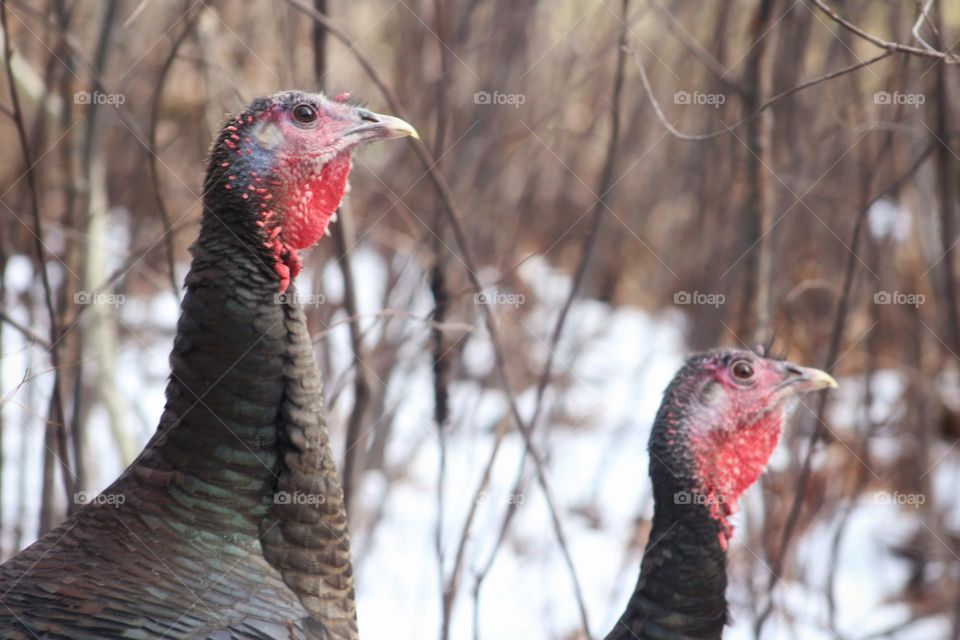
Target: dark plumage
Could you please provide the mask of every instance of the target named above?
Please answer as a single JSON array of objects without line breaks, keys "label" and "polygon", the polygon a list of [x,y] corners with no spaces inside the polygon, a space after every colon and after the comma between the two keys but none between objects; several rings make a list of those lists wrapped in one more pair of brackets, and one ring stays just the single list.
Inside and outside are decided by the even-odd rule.
[{"label": "dark plumage", "polygon": [[166,404],[158,429],[138,459],[104,493],[113,504],[89,505],[0,567],[0,637],[7,639],[180,638],[278,638],[353,639],[357,632],[349,540],[341,490],[325,426],[320,376],[304,317],[291,281],[299,269],[298,253],[321,237],[344,192],[352,148],[370,140],[416,134],[407,123],[312,94],[288,92],[255,101],[247,110],[228,119],[210,151],[200,236],[192,248],[193,258],[172,354]]},{"label": "dark plumage", "polygon": [[822,372],[738,350],[722,350],[691,356],[667,388],[649,440],[650,470],[655,502],[653,522],[635,591],[607,640],[668,639],[719,639],[727,620],[726,587],[726,548],[733,531],[728,519],[736,510],[738,497],[761,475],[778,441],[784,418],[800,393],[835,385],[834,379]]}]

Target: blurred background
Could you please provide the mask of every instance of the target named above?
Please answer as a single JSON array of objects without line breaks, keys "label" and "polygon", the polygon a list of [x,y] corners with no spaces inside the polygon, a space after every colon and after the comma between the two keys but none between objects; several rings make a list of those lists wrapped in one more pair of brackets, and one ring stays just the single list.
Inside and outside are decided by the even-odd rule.
[{"label": "blurred background", "polygon": [[373,110],[402,116],[417,127],[424,142],[374,145],[356,156],[350,194],[333,235],[307,254],[298,287],[305,295],[349,506],[363,638],[600,638],[612,627],[633,588],[653,514],[645,443],[663,389],[688,352],[723,345],[758,346],[835,374],[842,388],[801,405],[764,478],[745,495],[730,550],[731,638],[960,638],[960,377],[960,303],[957,298],[958,66],[960,11],[950,2],[839,0],[289,0],[285,1],[11,0],[6,4],[0,108],[0,486],[0,559],[9,557],[109,483],[135,457],[158,423],[190,244],[198,232],[204,156],[221,119],[253,98],[287,88],[349,92]]}]

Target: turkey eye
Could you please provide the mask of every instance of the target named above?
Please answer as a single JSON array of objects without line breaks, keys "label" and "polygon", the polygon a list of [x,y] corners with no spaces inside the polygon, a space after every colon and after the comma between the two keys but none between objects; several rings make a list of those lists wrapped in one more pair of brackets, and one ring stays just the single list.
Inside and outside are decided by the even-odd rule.
[{"label": "turkey eye", "polygon": [[732,365],[731,369],[735,378],[742,381],[746,381],[753,377],[754,373],[753,367],[745,360],[739,360]]},{"label": "turkey eye", "polygon": [[301,124],[311,124],[315,122],[317,118],[317,112],[313,107],[304,103],[302,103],[295,106],[293,110],[293,116],[296,121]]}]

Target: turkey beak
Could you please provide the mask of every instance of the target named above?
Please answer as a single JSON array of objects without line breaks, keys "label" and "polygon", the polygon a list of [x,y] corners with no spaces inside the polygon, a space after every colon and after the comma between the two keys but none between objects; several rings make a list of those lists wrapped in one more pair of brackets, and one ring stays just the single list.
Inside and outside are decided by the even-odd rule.
[{"label": "turkey beak", "polygon": [[400,118],[376,113],[363,109],[357,109],[357,116],[361,123],[346,132],[346,136],[352,138],[351,142],[357,144],[382,139],[400,138],[408,136],[419,140],[419,135],[413,126]]},{"label": "turkey beak", "polygon": [[837,388],[838,384],[834,378],[825,372],[814,368],[804,367],[789,363],[785,363],[786,377],[783,383],[785,386],[789,385],[794,391],[800,393],[814,391],[827,388]]}]

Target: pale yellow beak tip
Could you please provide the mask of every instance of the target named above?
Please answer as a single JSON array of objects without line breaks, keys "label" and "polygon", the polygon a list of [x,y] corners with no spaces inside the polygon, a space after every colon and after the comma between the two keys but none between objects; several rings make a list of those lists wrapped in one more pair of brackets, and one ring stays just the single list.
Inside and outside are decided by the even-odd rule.
[{"label": "pale yellow beak tip", "polygon": [[803,376],[811,389],[823,389],[830,388],[835,389],[840,386],[835,379],[827,373],[818,369],[806,368]]},{"label": "pale yellow beak tip", "polygon": [[420,138],[418,133],[414,127],[404,120],[396,117],[379,114],[374,115],[379,120],[379,125],[386,134],[386,138],[395,138],[410,137],[419,140]]}]

